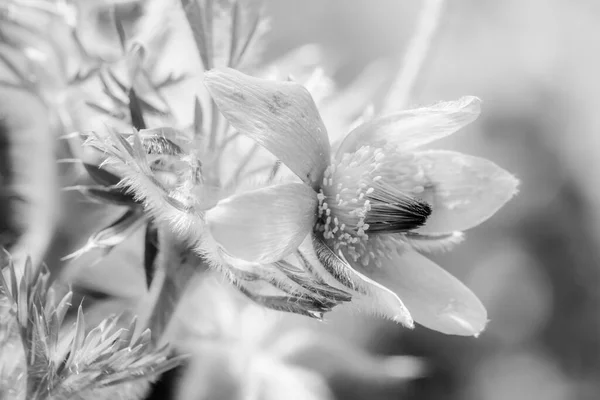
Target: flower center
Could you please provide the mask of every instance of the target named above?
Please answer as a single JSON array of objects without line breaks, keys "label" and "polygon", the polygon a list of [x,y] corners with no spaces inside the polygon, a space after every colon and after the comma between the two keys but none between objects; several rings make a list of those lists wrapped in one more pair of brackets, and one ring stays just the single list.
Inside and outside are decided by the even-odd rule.
[{"label": "flower center", "polygon": [[423,225],[431,213],[431,207],[421,198],[430,183],[426,177],[422,168],[416,162],[413,154],[399,152],[395,147],[373,148],[369,146],[363,146],[354,153],[346,153],[339,159],[333,161],[325,172],[320,193],[318,194],[319,204],[317,230],[332,243],[335,250],[341,250],[355,261],[359,260],[366,265],[372,259],[390,252],[389,240],[378,234],[402,233],[410,231]]}]

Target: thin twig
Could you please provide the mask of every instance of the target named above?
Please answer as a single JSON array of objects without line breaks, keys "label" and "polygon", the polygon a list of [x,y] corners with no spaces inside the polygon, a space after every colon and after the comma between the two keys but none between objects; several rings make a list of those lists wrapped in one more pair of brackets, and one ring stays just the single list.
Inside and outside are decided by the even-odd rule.
[{"label": "thin twig", "polygon": [[[240,132],[236,130],[222,140],[217,149],[217,154],[221,154],[227,146],[237,138],[241,136]],[[229,128],[228,126],[227,129],[224,129],[225,133]],[[227,120],[226,122],[224,123],[229,124]]]},{"label": "thin twig", "polygon": [[213,151],[217,144],[218,136],[218,130],[221,118],[220,117],[219,109],[213,99],[211,99],[211,112],[210,131],[208,145],[209,150]]},{"label": "thin twig", "polygon": [[417,23],[416,30],[409,44],[403,59],[402,67],[393,84],[387,94],[384,98],[382,106],[382,111],[388,111],[402,109],[406,107],[416,85],[417,80],[429,53],[438,28],[445,2],[444,0],[426,0]]}]

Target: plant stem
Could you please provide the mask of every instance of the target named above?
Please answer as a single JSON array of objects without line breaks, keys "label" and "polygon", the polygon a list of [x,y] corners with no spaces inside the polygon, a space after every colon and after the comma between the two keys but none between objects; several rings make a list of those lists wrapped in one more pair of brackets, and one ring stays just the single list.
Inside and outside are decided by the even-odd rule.
[{"label": "plant stem", "polygon": [[434,39],[439,26],[445,2],[445,0],[425,0],[414,34],[410,41],[404,56],[401,69],[383,100],[382,111],[387,112],[406,108],[416,85],[417,80],[429,53]]},{"label": "plant stem", "polygon": [[182,241],[166,229],[159,227],[159,253],[157,257],[157,271],[150,289],[150,296],[152,304],[146,323],[141,325],[143,329],[150,328],[153,343],[157,346],[166,342],[166,334],[180,301],[188,286],[193,280],[194,275],[208,267],[204,260],[192,252],[187,244]]}]

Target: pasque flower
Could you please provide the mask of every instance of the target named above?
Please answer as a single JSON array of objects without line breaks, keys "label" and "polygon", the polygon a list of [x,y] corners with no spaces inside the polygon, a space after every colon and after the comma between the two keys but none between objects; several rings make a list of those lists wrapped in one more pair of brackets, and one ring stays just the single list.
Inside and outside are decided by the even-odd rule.
[{"label": "pasque flower", "polygon": [[415,321],[430,328],[449,334],[476,335],[483,330],[487,321],[486,310],[474,294],[453,276],[420,253],[447,248],[461,240],[461,231],[474,227],[490,217],[515,194],[518,182],[512,175],[488,160],[449,151],[419,150],[422,146],[451,134],[476,119],[480,111],[480,99],[466,96],[458,100],[373,118],[354,129],[332,150],[326,129],[308,91],[298,83],[269,81],[251,77],[231,69],[218,69],[205,73],[205,84],[220,110],[232,126],[270,151],[302,181],[281,183],[237,194],[222,200],[205,214],[207,227],[220,248],[227,254],[246,261],[266,264],[275,262],[294,252],[311,233],[318,258],[324,263],[335,259],[337,276],[351,287],[370,286],[375,297],[384,293],[389,298],[391,289],[395,304],[379,299],[380,312],[409,326]]}]

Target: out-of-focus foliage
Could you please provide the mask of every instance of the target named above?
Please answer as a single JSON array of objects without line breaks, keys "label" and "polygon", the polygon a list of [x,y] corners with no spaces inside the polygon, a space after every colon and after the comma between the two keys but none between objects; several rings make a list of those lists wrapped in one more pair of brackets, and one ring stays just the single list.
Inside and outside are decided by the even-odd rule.
[{"label": "out-of-focus foliage", "polygon": [[0,379],[0,394],[7,399],[26,399],[101,398],[108,398],[125,391],[124,398],[140,398],[147,389],[149,379],[178,365],[181,359],[168,357],[169,347],[153,349],[149,329],[137,333],[135,319],[125,327],[118,327],[120,317],[111,316],[89,331],[85,323],[82,307],[78,309],[76,321],[71,328],[66,327],[64,321],[74,293],[68,292],[61,297],[51,285],[49,273],[45,267],[35,267],[28,258],[23,268],[16,268],[9,254],[0,249],[0,313],[0,325],[2,364]]}]

